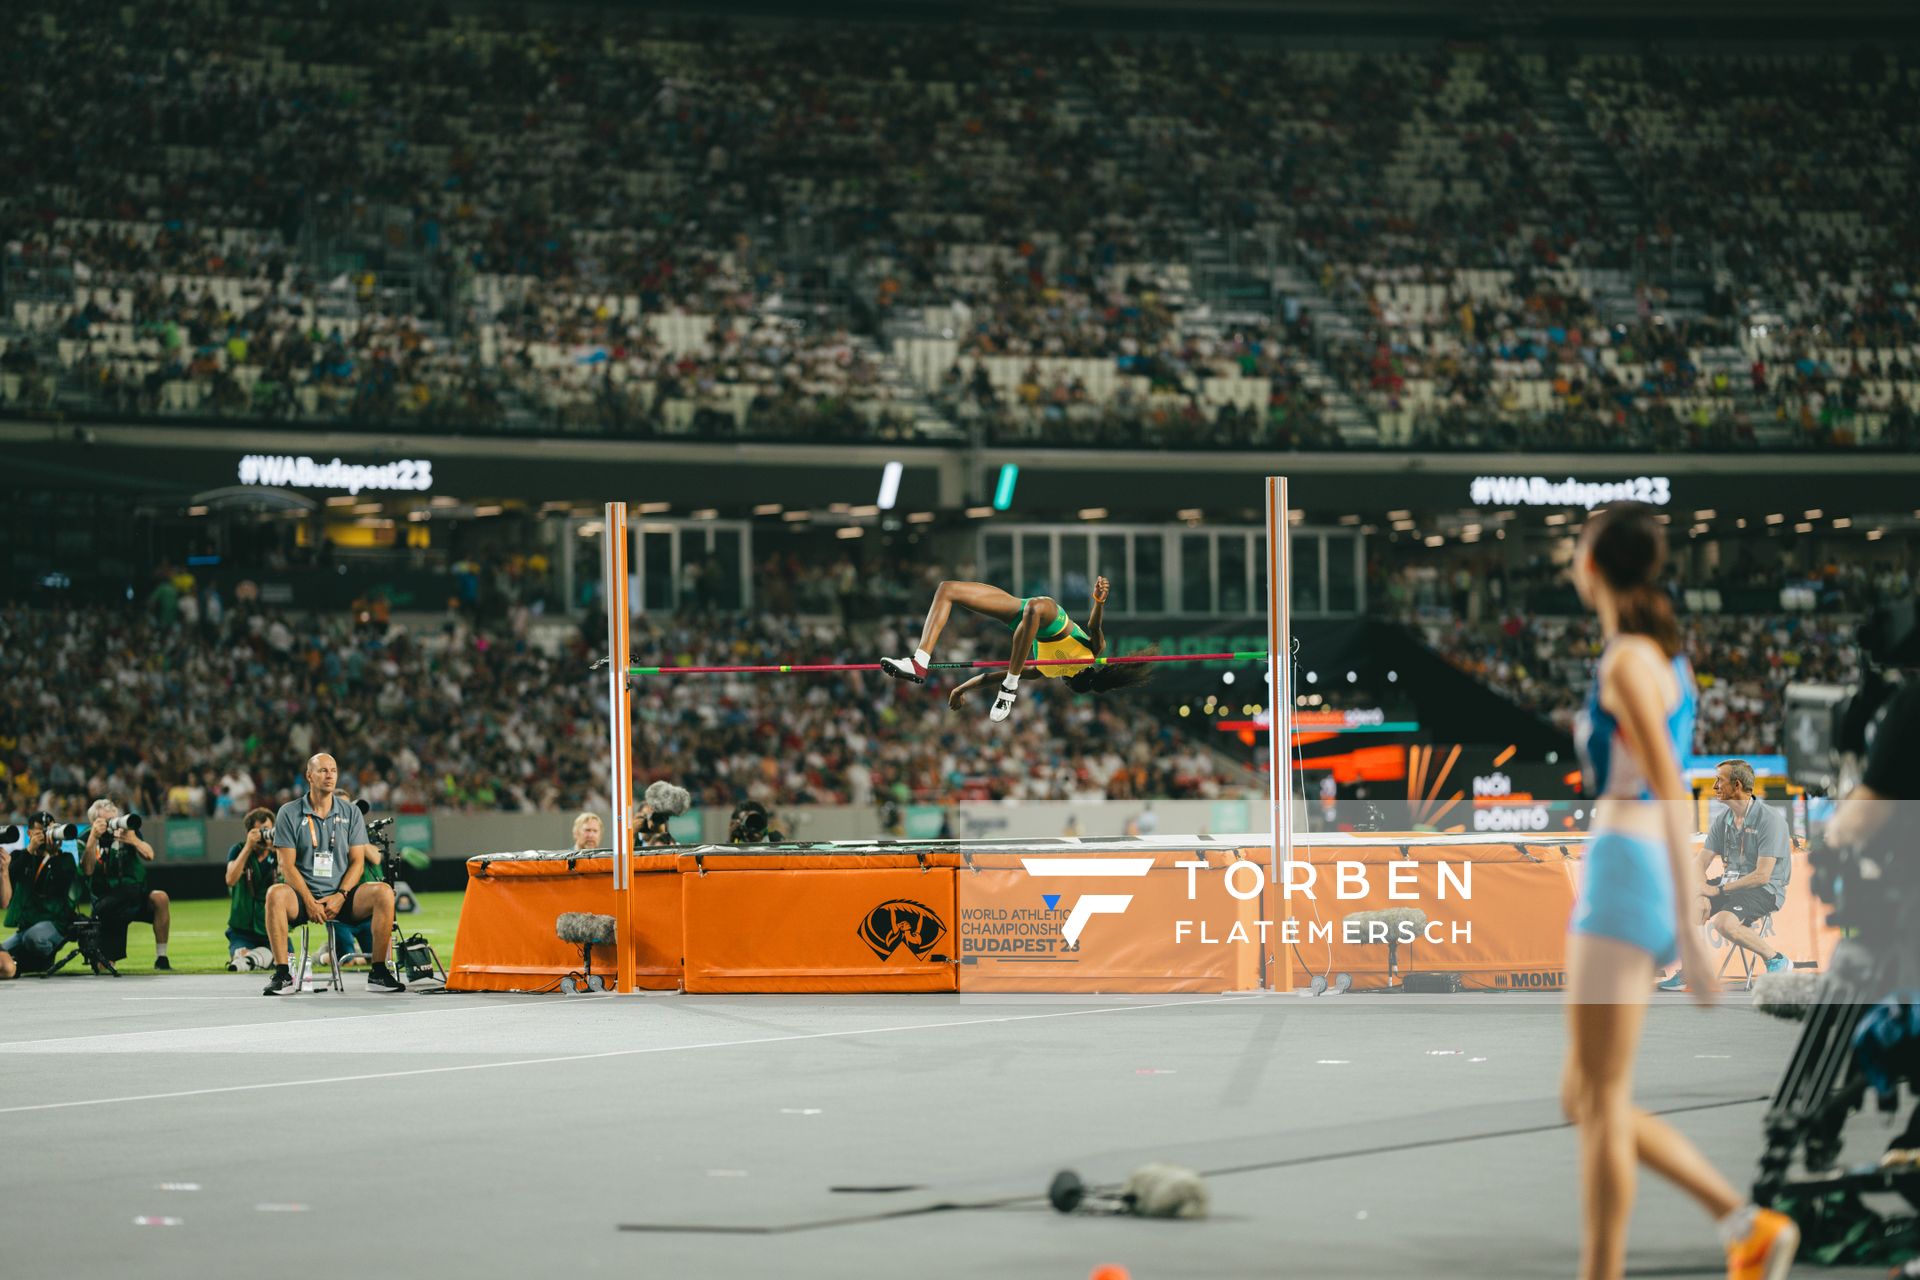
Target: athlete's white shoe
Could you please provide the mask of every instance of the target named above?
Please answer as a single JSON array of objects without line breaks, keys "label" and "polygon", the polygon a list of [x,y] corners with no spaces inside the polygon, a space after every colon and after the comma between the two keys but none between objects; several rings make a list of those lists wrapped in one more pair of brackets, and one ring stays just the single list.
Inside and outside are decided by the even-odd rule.
[{"label": "athlete's white shoe", "polygon": [[1017,697],[1017,691],[1003,686],[996,691],[996,697],[989,713],[990,720],[994,722],[1003,722],[1008,719]]},{"label": "athlete's white shoe", "polygon": [[879,662],[883,671],[894,678],[918,684],[924,684],[926,668],[917,664],[912,658],[900,658],[882,657]]}]

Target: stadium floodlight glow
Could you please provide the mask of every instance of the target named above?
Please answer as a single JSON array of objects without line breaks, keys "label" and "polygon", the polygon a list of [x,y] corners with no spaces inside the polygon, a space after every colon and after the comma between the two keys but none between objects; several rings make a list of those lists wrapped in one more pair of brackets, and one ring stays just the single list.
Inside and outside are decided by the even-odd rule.
[{"label": "stadium floodlight glow", "polygon": [[1092,507],[1079,510],[1078,515],[1082,520],[1093,521],[1105,519],[1109,513],[1107,508],[1101,507]]},{"label": "stadium floodlight glow", "polygon": [[1821,519],[1823,515],[1823,510],[1819,508],[1807,509],[1804,513],[1804,518],[1808,521]]},{"label": "stadium floodlight glow", "polygon": [[1003,511],[1010,509],[1018,477],[1019,469],[1017,464],[1007,463],[1001,466],[992,506],[994,510]]},{"label": "stadium floodlight glow", "polygon": [[900,461],[888,461],[884,467],[877,502],[878,509],[891,510],[896,504],[904,468]]},{"label": "stadium floodlight glow", "polygon": [[1832,522],[1833,529],[1844,529],[1851,528],[1853,522],[1850,518],[1844,517],[1836,517]]}]

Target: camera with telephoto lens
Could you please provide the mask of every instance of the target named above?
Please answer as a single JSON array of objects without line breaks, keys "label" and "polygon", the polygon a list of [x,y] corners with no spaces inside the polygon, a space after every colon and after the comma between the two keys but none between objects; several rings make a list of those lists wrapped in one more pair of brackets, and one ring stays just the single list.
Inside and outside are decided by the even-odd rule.
[{"label": "camera with telephoto lens", "polygon": [[54,844],[80,839],[81,828],[78,824],[52,822],[51,815],[39,814],[33,816],[27,824],[0,826],[0,847],[10,851],[26,849],[30,846],[30,830],[32,826],[44,822],[47,827],[47,840]]},{"label": "camera with telephoto lens", "polygon": [[771,817],[765,808],[756,801],[748,800],[737,806],[730,818],[729,840],[730,844],[781,843],[785,840],[784,834],[770,825]]},{"label": "camera with telephoto lens", "polygon": [[1841,798],[1857,785],[1888,705],[1909,679],[1904,670],[1920,668],[1920,626],[1916,625],[1916,601],[1910,600],[1877,609],[1857,631],[1865,671],[1856,685],[1792,683],[1785,688],[1786,704],[1782,734],[1790,779],[1814,794]]},{"label": "camera with telephoto lens", "polygon": [[[1889,1191],[1920,1207],[1920,1168],[1842,1161],[1850,1116],[1877,1101],[1880,1111],[1893,1113],[1903,1082],[1910,1091],[1920,1067],[1920,1045],[1899,1014],[1902,995],[1920,988],[1920,850],[1910,848],[1905,823],[1880,821],[1871,836],[1845,845],[1816,838],[1809,856],[1809,887],[1831,910],[1826,922],[1847,932],[1817,974],[1770,974],[1755,985],[1756,1008],[1806,1023],[1763,1121],[1765,1142],[1753,1198],[1792,1214],[1808,1237],[1880,1239],[1895,1230],[1916,1230],[1912,1219],[1883,1219],[1859,1197]],[[1877,610],[1859,630],[1863,675],[1857,685],[1795,684],[1787,686],[1783,738],[1791,780],[1843,807],[1859,785],[1896,699],[1920,664],[1920,639],[1914,600]],[[1920,1116],[1909,1116],[1909,1133],[1920,1133]],[[1890,1261],[1858,1253],[1851,1262]]]},{"label": "camera with telephoto lens", "polygon": [[142,826],[141,816],[137,813],[125,813],[117,816],[105,824],[108,831],[116,836],[128,833],[138,833]]}]

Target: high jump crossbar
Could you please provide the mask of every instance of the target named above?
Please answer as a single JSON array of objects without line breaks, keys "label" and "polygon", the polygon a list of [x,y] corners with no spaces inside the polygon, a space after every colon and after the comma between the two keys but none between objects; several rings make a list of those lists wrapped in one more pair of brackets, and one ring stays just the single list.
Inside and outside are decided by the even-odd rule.
[{"label": "high jump crossbar", "polygon": [[[717,665],[709,666],[634,666],[627,668],[630,675],[661,676],[710,674],[789,674],[881,671],[880,663]],[[1269,657],[1265,650],[1217,653],[1168,655],[1146,654],[1086,659],[1029,659],[1027,667],[1110,665],[1215,661],[1264,661]],[[1008,665],[1005,659],[953,662],[937,662],[927,665],[930,670],[1002,669]]]}]

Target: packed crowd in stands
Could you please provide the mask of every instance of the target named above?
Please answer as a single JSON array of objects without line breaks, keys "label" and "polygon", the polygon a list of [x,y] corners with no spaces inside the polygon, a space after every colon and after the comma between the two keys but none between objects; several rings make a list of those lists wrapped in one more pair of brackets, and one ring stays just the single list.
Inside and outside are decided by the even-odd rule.
[{"label": "packed crowd in stands", "polygon": [[[0,197],[0,406],[39,411],[220,415],[529,431],[900,439],[979,429],[1000,440],[1318,448],[1373,439],[1432,447],[1915,446],[1914,125],[1920,70],[1899,56],[1665,59],[1655,54],[1566,58],[1479,51],[1292,51],[1245,42],[942,27],[737,28],[619,12],[541,16],[537,29],[444,8],[164,2],[138,11],[30,3],[0,18],[0,163],[11,179]],[[1214,316],[1230,294],[1271,317],[1249,354]],[[1616,165],[1632,186],[1623,202],[1600,190]]]},{"label": "packed crowd in stands", "polygon": [[[1695,748],[1701,754],[1776,754],[1784,751],[1780,740],[1785,685],[1798,681],[1846,684],[1857,678],[1859,659],[1854,622],[1827,615],[1697,616],[1682,617],[1682,636],[1699,685]],[[1427,622],[1420,627],[1429,645],[1457,667],[1569,731],[1585,700],[1602,644],[1598,621],[1588,616],[1546,616],[1516,613],[1481,623]]]},{"label": "packed crowd in stands", "polygon": [[[306,758],[324,749],[341,761],[343,789],[379,807],[404,811],[606,809],[605,684],[585,678],[592,648],[583,638],[551,649],[455,621],[432,635],[236,606],[209,613],[81,610],[0,614],[0,810],[79,813],[93,797],[110,794],[140,813],[231,817],[293,796]],[[1013,736],[977,733],[985,703],[949,712],[943,688],[912,687],[858,672],[830,679],[774,681],[721,678],[643,683],[635,692],[636,772],[687,786],[703,805],[918,802],[965,799],[1219,796],[1253,785],[1230,764],[1180,737],[1141,700],[1079,698],[1042,681],[1022,693],[1027,730]],[[689,622],[635,630],[636,659],[664,663],[855,661],[902,649],[904,638],[889,628],[858,647],[838,625],[765,616],[724,630]],[[956,658],[972,656],[972,641],[956,626],[949,649]]]},{"label": "packed crowd in stands", "polygon": [[[1120,353],[1099,361],[1065,354],[1070,348],[990,361],[991,347],[971,338],[962,346],[967,364],[956,358],[928,394],[956,424],[979,424],[994,443],[1064,443],[1124,447],[1287,449],[1338,447],[1339,441],[1325,416],[1326,396],[1307,383],[1298,364],[1286,356],[1288,338],[1278,323],[1238,322],[1207,331],[1195,327],[1163,331],[1150,345],[1123,338]],[[1109,388],[1088,386],[1099,378],[1091,363],[1114,384]]]}]

